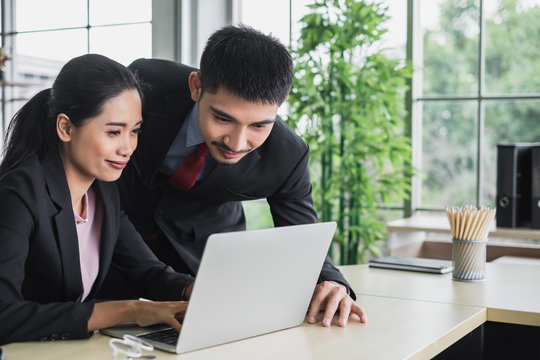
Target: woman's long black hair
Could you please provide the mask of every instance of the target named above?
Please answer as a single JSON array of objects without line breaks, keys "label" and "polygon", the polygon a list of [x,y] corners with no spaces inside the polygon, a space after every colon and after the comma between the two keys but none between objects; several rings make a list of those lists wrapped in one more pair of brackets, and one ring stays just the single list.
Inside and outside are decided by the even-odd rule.
[{"label": "woman's long black hair", "polygon": [[40,155],[53,146],[57,146],[59,140],[56,131],[56,119],[58,114],[63,113],[67,115],[74,126],[81,127],[86,119],[97,116],[103,111],[103,106],[106,101],[115,97],[126,90],[137,90],[142,100],[142,92],[137,78],[129,69],[117,62],[104,56],[95,54],[88,54],[74,58],[64,65],[51,88],[41,91],[33,97],[16,113],[11,121],[7,131],[3,151],[3,160],[0,165],[0,177],[4,174],[34,153]]}]

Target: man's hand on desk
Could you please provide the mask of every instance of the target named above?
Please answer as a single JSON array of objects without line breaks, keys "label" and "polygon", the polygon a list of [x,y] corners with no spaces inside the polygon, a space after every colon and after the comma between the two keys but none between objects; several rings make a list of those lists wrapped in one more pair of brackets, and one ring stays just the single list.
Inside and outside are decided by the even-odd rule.
[{"label": "man's hand on desk", "polygon": [[330,326],[335,313],[339,311],[339,317],[338,324],[343,327],[347,325],[349,316],[357,315],[362,323],[366,323],[367,320],[366,315],[362,308],[358,306],[352,298],[347,294],[347,288],[343,285],[333,281],[324,281],[316,286],[307,314],[308,322],[313,324],[317,322],[317,315],[324,310],[322,325],[326,327]]}]

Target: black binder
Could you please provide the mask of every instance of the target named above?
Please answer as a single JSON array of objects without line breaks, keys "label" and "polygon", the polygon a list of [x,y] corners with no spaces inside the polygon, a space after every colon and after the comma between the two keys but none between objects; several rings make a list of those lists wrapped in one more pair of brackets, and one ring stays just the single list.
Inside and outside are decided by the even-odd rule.
[{"label": "black binder", "polygon": [[540,146],[540,143],[514,143],[510,144],[497,144],[497,178],[496,219],[498,227],[528,227],[531,223],[531,160],[532,148],[535,146]]},{"label": "black binder", "polygon": [[540,146],[533,146],[531,152],[531,173],[532,171],[531,178],[531,227],[536,229],[540,229]]}]

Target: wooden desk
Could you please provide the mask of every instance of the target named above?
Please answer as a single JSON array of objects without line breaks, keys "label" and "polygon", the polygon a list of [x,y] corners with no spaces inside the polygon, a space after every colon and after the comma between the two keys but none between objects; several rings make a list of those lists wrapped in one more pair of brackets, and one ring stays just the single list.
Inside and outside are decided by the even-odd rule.
[{"label": "wooden desk", "polygon": [[[353,321],[345,328],[339,328],[334,324],[330,329],[318,325],[304,324],[298,327],[177,356],[159,351],[151,352],[159,359],[183,359],[187,360],[208,359],[335,359],[429,359],[438,354],[488,320],[521,324],[540,326],[540,265],[487,264],[485,282],[470,283],[453,281],[450,274],[440,275],[370,268],[366,265],[340,267],[358,295],[358,303],[368,312],[368,325]],[[46,359],[105,359],[111,357],[112,351],[108,345],[108,336],[96,335],[89,340],[48,343],[17,343],[4,346],[7,360]]]},{"label": "wooden desk", "polygon": [[[469,306],[360,295],[358,301],[368,313],[368,325],[353,321],[345,328],[340,328],[334,323],[331,328],[324,328],[320,325],[304,324],[298,327],[181,355],[170,354],[157,350],[150,353],[160,359],[180,359],[185,360],[208,359],[293,359],[297,360],[338,359],[429,359],[474,329],[486,320],[485,308]],[[68,341],[49,343],[15,343],[3,347],[6,353],[6,360],[19,360],[38,359],[42,360],[73,359],[82,360],[109,359],[113,352],[108,345],[109,337],[95,334],[90,340]]]}]

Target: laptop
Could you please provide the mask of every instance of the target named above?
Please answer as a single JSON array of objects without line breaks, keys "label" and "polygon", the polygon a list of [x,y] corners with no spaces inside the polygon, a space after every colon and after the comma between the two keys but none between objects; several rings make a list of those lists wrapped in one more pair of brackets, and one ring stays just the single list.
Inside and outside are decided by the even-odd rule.
[{"label": "laptop", "polygon": [[[297,326],[303,322],[325,258],[336,228],[336,222],[327,222],[257,230],[214,234],[209,237],[204,251],[192,293],[180,333],[165,325],[156,325],[146,328],[137,327],[132,324],[125,324],[101,330],[103,334],[118,337],[128,334],[140,337],[158,349],[176,353],[183,353]],[[168,341],[155,338],[168,336]]]}]

